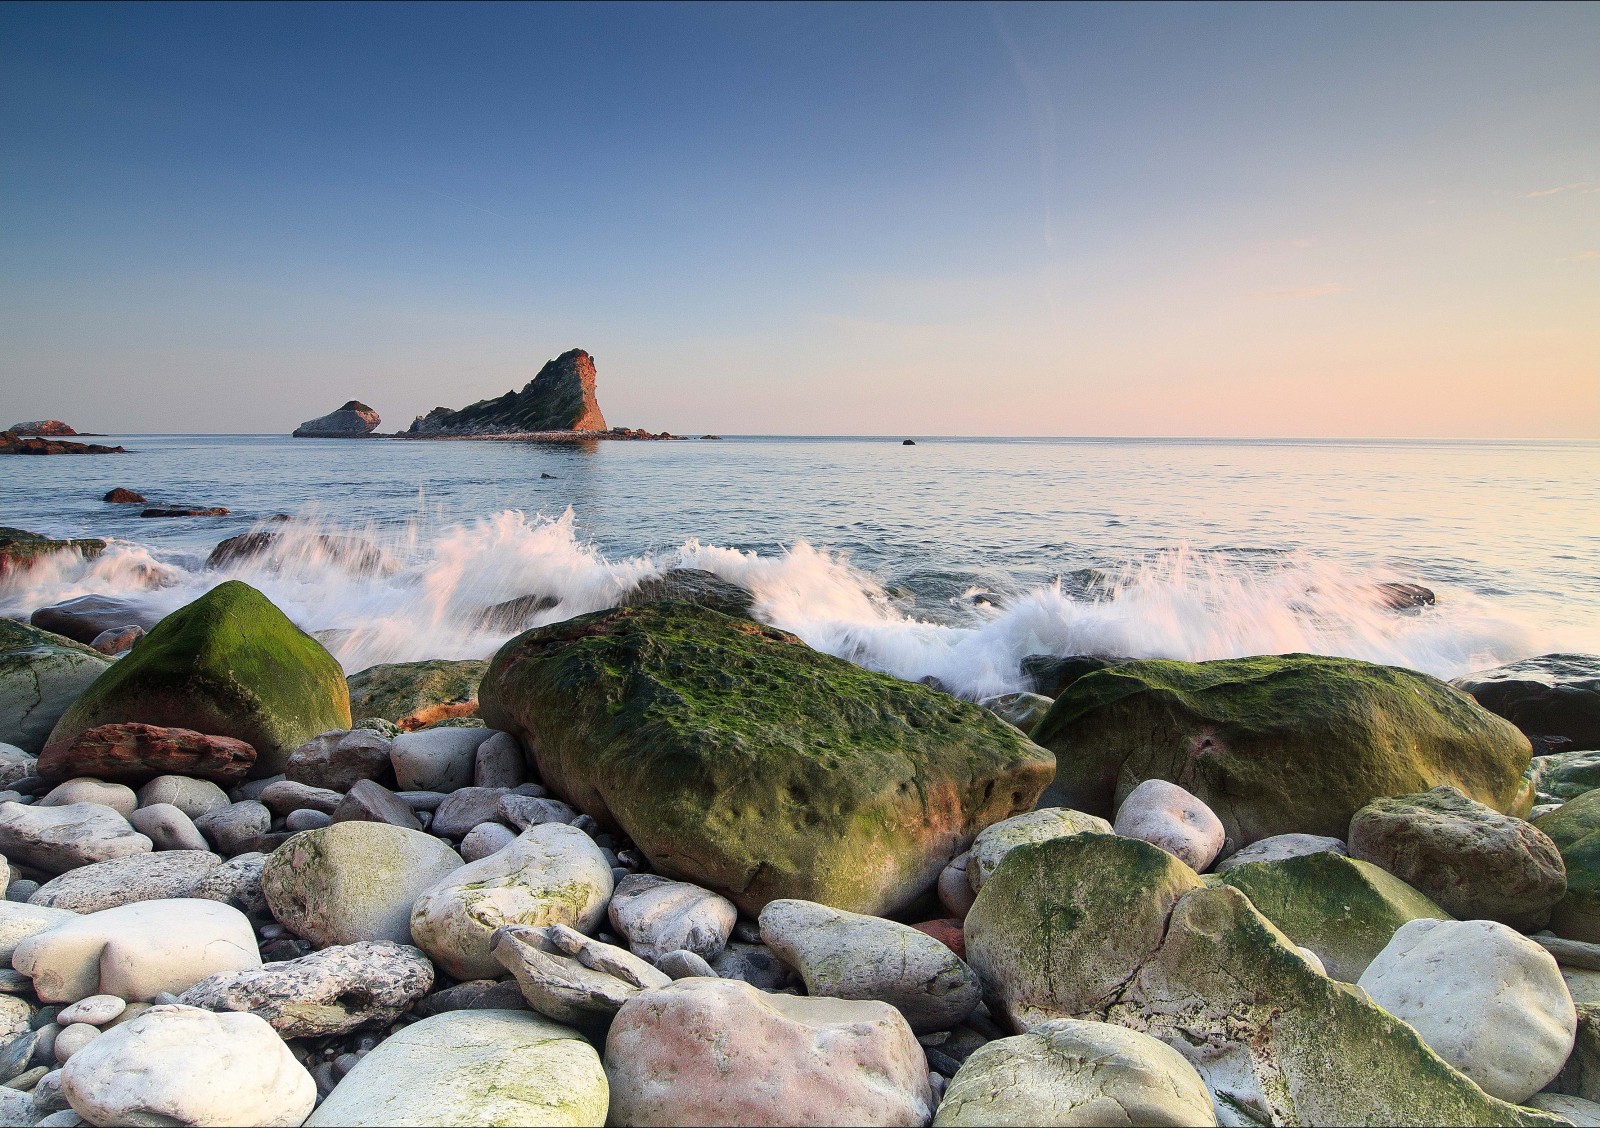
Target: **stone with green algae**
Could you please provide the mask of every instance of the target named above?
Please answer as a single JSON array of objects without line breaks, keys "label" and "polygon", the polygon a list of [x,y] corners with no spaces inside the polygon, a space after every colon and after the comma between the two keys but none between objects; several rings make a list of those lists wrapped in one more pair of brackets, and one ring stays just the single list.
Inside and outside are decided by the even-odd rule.
[{"label": "stone with green algae", "polygon": [[478,687],[488,666],[487,660],[439,660],[374,665],[352,675],[348,679],[352,714],[364,718],[380,718],[390,722],[401,731],[411,731],[458,718],[476,718],[478,706]]},{"label": "stone with green algae", "polygon": [[546,784],[566,801],[634,840],[659,873],[712,888],[752,914],[774,898],[793,897],[880,916],[903,907],[932,886],[944,866],[991,823],[1032,808],[1055,768],[1052,756],[985,709],[812,650],[787,632],[683,602],[664,601],[592,614],[530,631],[508,642],[495,657],[480,689],[480,711],[490,726],[524,738]]},{"label": "stone with green algae", "polygon": [[63,741],[98,725],[131,721],[242,739],[258,752],[250,774],[257,779],[281,772],[291,752],[319,733],[351,727],[349,696],[342,668],[318,642],[300,630],[259,591],[239,581],[227,581],[161,620],[134,649],[99,676],[58,720],[48,741]]},{"label": "stone with green algae", "polygon": [[1560,852],[1566,871],[1567,891],[1551,912],[1550,929],[1559,936],[1593,943],[1600,942],[1600,790],[1592,790],[1563,804],[1555,810],[1532,821],[1534,826],[1550,838]]},{"label": "stone with green algae", "polygon": [[11,744],[34,756],[41,751],[53,727],[68,708],[110,665],[109,658],[68,638],[0,617],[0,743]]}]

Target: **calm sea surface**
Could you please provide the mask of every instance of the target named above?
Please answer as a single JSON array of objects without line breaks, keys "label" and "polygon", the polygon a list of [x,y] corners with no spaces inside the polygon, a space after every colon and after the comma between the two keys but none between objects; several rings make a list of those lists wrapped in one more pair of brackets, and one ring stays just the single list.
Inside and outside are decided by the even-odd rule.
[{"label": "calm sea surface", "polygon": [[[903,676],[937,675],[973,694],[1017,685],[1016,660],[1027,652],[1107,652],[1202,658],[1292,649],[1344,653],[1453,675],[1474,667],[1557,648],[1600,650],[1600,443],[953,439],[728,438],[720,442],[606,442],[577,446],[508,443],[308,440],[271,436],[124,436],[127,456],[15,457],[0,462],[0,525],[115,539],[116,549],[92,565],[66,565],[0,591],[0,611],[14,615],[67,596],[104,591],[168,610],[230,575],[256,583],[307,629],[322,631],[351,670],[375,661],[487,655],[502,639],[469,626],[482,606],[527,593],[561,598],[548,620],[607,605],[641,577],[677,563],[709,568],[755,591],[760,614],[827,650]],[[202,568],[211,546],[282,512],[305,519],[282,525],[277,553],[224,574]],[[384,548],[389,563],[380,574],[355,574],[322,552],[308,530],[365,536]],[[98,500],[115,485],[137,490],[154,501],[228,506],[230,517],[158,520]],[[1439,593],[1436,607],[1396,613],[1372,593],[1386,579],[1422,583]]]}]

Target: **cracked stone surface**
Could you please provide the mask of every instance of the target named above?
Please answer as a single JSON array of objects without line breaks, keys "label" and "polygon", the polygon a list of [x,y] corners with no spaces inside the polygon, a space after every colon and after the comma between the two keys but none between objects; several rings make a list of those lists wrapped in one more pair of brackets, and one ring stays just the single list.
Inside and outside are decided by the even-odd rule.
[{"label": "cracked stone surface", "polygon": [[980,984],[970,968],[944,944],[920,930],[881,918],[846,912],[808,901],[785,899],[772,902],[760,913],[761,939],[779,956],[801,973],[810,996],[886,1002],[900,1011],[916,1033],[949,1029],[967,1018],[980,1001]]}]

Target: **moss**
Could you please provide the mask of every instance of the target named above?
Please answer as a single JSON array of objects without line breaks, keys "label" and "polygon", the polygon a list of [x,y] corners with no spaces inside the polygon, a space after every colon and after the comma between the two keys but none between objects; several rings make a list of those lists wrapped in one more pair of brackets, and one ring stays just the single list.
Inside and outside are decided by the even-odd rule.
[{"label": "moss", "polygon": [[1242,864],[1220,875],[1219,881],[1246,894],[1257,909],[1296,944],[1312,949],[1324,962],[1330,976],[1353,984],[1403,923],[1419,918],[1454,919],[1425,895],[1375,865],[1329,852],[1277,861]]},{"label": "moss", "polygon": [[939,868],[984,826],[1031,807],[1053,771],[1052,758],[984,709],[811,650],[788,633],[681,601],[662,601],[582,617],[521,634],[496,655],[480,690],[481,711],[489,726],[528,737],[545,781],[572,804],[629,835],[661,871],[716,888],[752,913],[776,897],[798,897],[856,911],[883,913],[903,904],[935,880]]},{"label": "moss", "polygon": [[132,652],[106,669],[63,716],[51,734],[51,741],[66,739],[98,724],[132,722],[182,727],[241,739],[255,747],[258,757],[251,773],[258,777],[279,773],[290,752],[318,733],[350,727],[349,697],[343,674],[336,661],[312,638],[299,630],[261,593],[239,581],[227,581],[159,622]]},{"label": "moss", "polygon": [[106,541],[92,538],[70,539],[54,539],[24,530],[10,527],[0,527],[0,578],[12,571],[26,570],[37,560],[58,552],[76,552],[85,559],[93,559],[106,548]]},{"label": "moss", "polygon": [[386,719],[403,731],[411,731],[454,719],[476,717],[478,711],[477,690],[489,662],[477,660],[429,660],[373,666],[351,676],[348,682],[352,711],[357,716]]},{"label": "moss", "polygon": [[1560,936],[1600,944],[1600,790],[1591,790],[1565,803],[1556,810],[1533,821],[1533,825],[1550,837],[1560,851],[1567,871],[1567,892],[1552,912],[1551,928]]},{"label": "moss", "polygon": [[1500,812],[1521,802],[1531,749],[1521,732],[1444,683],[1420,673],[1347,659],[1305,655],[1277,655],[1196,664],[1161,660],[1131,662],[1085,675],[1070,685],[1033,732],[1033,739],[1056,752],[1062,768],[1046,800],[1109,817],[1120,799],[1146,778],[1168,779],[1194,792],[1218,813],[1235,849],[1272,834],[1299,832],[1343,837],[1354,812],[1377,796],[1417,793],[1447,782]]}]

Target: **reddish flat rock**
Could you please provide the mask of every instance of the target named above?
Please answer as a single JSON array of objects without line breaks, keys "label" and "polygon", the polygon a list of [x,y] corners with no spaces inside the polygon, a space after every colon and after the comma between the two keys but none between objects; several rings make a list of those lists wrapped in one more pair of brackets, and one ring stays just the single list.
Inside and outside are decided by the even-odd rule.
[{"label": "reddish flat rock", "polygon": [[192,730],[135,723],[113,723],[86,730],[68,740],[47,745],[39,756],[38,775],[50,782],[83,776],[136,785],[166,774],[190,776],[226,784],[242,780],[256,759],[256,750],[246,742],[229,737],[206,735]]},{"label": "reddish flat rock", "polygon": [[953,918],[934,920],[913,924],[912,927],[944,943],[958,957],[964,960],[967,955],[962,922]]}]

